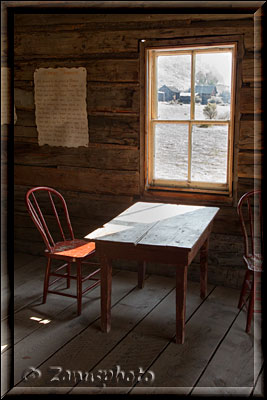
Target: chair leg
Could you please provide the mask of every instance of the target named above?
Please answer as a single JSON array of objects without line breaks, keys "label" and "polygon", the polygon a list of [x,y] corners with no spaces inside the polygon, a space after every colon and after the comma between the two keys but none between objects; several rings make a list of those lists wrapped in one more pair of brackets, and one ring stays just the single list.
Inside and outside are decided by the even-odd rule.
[{"label": "chair leg", "polygon": [[238,306],[239,310],[243,305],[245,302],[244,298],[247,290],[248,289],[248,285],[247,281],[249,280],[250,275],[250,271],[248,270],[246,270],[246,273],[244,278],[242,287],[239,300]]},{"label": "chair leg", "polygon": [[47,265],[46,269],[44,282],[43,297],[43,304],[47,303],[46,302],[48,289],[49,283],[49,277],[51,265],[51,260],[52,259],[48,258]]},{"label": "chair leg", "polygon": [[81,315],[82,303],[82,280],[81,265],[81,261],[79,261],[77,260],[77,296],[77,314],[80,315]]},{"label": "chair leg", "polygon": [[247,317],[246,332],[249,333],[250,331],[251,323],[254,310],[255,292],[255,285],[254,276],[252,280],[252,285],[249,298],[248,312]]},{"label": "chair leg", "polygon": [[70,277],[71,267],[71,263],[68,263],[67,266],[67,275],[68,273],[67,282],[67,288],[70,288],[70,279],[69,275]]}]

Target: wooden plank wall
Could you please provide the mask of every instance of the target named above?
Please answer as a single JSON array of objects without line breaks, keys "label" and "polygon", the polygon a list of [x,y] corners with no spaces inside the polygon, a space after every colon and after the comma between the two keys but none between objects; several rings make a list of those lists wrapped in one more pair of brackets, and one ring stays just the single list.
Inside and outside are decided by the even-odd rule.
[{"label": "wooden plank wall", "polygon": [[[14,21],[14,90],[17,118],[14,133],[15,233],[15,247],[20,251],[39,253],[43,247],[25,210],[24,197],[26,190],[35,185],[49,185],[61,191],[66,198],[77,235],[81,235],[106,222],[137,199],[139,195],[139,125],[140,111],[139,40],[152,39],[238,34],[244,37],[244,56],[242,64],[242,80],[240,110],[241,116],[238,149],[238,197],[256,184],[260,185],[261,172],[259,167],[254,171],[255,165],[260,167],[262,160],[262,119],[261,88],[262,82],[260,24],[254,24],[254,14],[187,14],[175,13],[165,14],[35,14],[16,14]],[[85,67],[87,71],[87,104],[90,140],[90,147],[80,149],[43,146],[39,148],[35,120],[33,72],[39,67]],[[242,239],[235,206],[223,206],[215,223],[211,242],[210,263],[215,271],[212,277],[214,281],[221,275],[221,268],[228,277],[227,285],[237,286],[241,282],[236,276],[243,270],[242,257]]]}]

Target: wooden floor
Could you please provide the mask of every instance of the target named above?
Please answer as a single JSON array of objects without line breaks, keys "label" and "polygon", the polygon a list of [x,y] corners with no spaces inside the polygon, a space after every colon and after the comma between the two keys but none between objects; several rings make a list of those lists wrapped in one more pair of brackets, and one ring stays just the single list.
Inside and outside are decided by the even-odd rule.
[{"label": "wooden floor", "polygon": [[[14,385],[10,394],[38,393],[82,394],[89,393],[110,393],[145,394],[172,393],[190,395],[226,395],[263,396],[263,364],[260,342],[260,313],[255,318],[255,325],[251,334],[245,334],[245,324],[246,314],[244,310],[239,311],[237,307],[239,290],[209,285],[207,298],[203,301],[199,296],[199,284],[195,282],[188,282],[185,342],[182,346],[174,343],[175,325],[175,278],[154,275],[147,276],[144,289],[137,289],[137,274],[129,271],[114,271],[112,291],[112,327],[109,334],[102,333],[100,329],[100,292],[99,287],[88,293],[83,301],[83,311],[80,317],[76,317],[76,300],[66,297],[49,294],[46,305],[42,304],[42,290],[45,258],[16,253],[15,257],[14,328],[14,346],[10,342],[7,320],[6,298],[2,295],[2,370],[2,397],[8,390],[12,360],[12,351],[14,356]],[[4,278],[2,286],[2,294],[6,291]],[[27,375],[32,369],[36,369],[31,375]]]}]

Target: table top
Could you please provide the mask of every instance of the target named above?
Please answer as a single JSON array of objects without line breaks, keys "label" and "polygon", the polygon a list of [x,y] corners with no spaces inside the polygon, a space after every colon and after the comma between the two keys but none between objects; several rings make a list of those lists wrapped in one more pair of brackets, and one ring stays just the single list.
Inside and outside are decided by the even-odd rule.
[{"label": "table top", "polygon": [[219,207],[194,206],[159,203],[137,202],[102,227],[88,234],[85,238],[97,242],[131,243],[137,246],[142,245],[178,248],[188,249],[189,252],[212,221],[219,210]]}]

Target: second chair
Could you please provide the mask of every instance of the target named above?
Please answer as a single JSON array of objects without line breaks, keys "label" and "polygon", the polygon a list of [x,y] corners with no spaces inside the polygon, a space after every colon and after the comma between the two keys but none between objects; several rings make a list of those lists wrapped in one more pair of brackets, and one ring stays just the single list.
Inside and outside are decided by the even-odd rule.
[{"label": "second chair", "polygon": [[[238,308],[241,308],[244,304],[247,309],[247,315],[246,332],[249,333],[251,325],[252,317],[254,312],[260,312],[262,308],[258,307],[261,300],[261,276],[263,272],[263,218],[262,211],[261,190],[253,190],[246,193],[239,200],[237,209],[240,219],[244,242],[244,250],[243,259],[247,269],[245,275],[238,304]],[[258,300],[257,308],[255,306],[256,300]]]}]

